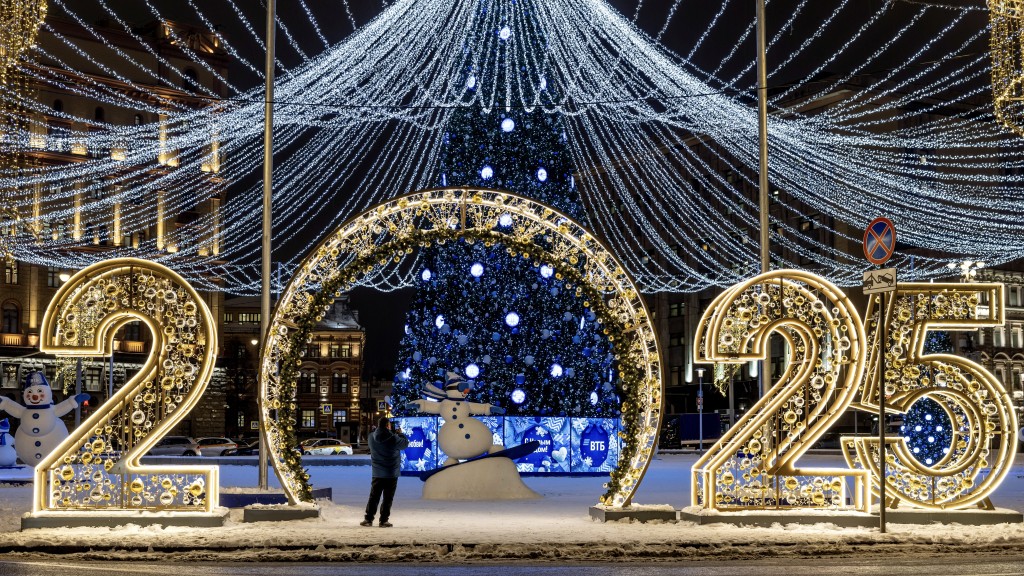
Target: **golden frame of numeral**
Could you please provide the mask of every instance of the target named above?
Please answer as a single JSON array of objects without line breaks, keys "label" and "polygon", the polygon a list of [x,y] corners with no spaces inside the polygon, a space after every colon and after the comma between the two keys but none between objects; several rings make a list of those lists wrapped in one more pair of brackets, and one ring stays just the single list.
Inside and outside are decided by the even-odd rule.
[{"label": "golden frame of numeral", "polygon": [[218,505],[219,468],[215,466],[142,466],[139,459],[196,406],[212,375],[217,353],[216,323],[201,296],[182,278],[164,266],[142,259],[122,258],[96,263],[75,274],[59,289],[45,312],[41,332],[40,350],[60,356],[106,356],[112,353],[114,335],[122,325],[137,320],[148,326],[153,338],[150,354],[141,370],[100,407],[35,467],[33,512],[88,511],[99,514],[114,511],[212,512]]},{"label": "golden frame of numeral", "polygon": [[[919,462],[909,449],[903,437],[887,438],[887,498],[916,507],[931,509],[952,509],[984,504],[1012,466],[1019,433],[1011,399],[1005,387],[981,365],[953,354],[926,354],[923,348],[928,331],[939,329],[959,330],[1001,326],[1005,323],[1004,289],[1001,283],[901,283],[888,303],[889,331],[886,342],[880,342],[877,319],[878,297],[870,299],[865,317],[870,319],[871,365],[875,365],[879,353],[885,353],[885,389],[889,413],[905,413],[922,397],[932,398],[945,411],[953,426],[952,445],[943,458],[930,464]],[[841,440],[848,466],[870,470],[872,493],[878,495],[878,438],[846,437]],[[876,370],[870,370],[866,376],[857,408],[877,413],[879,386]],[[989,303],[987,318],[978,318],[978,310],[983,294]],[[977,478],[986,467],[991,471],[978,483]]]},{"label": "golden frame of numeral", "polygon": [[[609,341],[614,340],[620,376],[626,390],[622,415],[626,437],[618,468],[613,472],[602,503],[615,507],[628,505],[648,466],[658,438],[663,390],[656,334],[642,298],[628,274],[602,243],[569,217],[548,206],[505,191],[462,188],[448,188],[417,192],[387,201],[352,218],[330,235],[304,260],[278,302],[261,355],[260,403],[261,431],[267,441],[269,459],[291,503],[312,502],[308,480],[294,447],[294,370],[317,316],[323,314],[335,292],[349,289],[360,276],[405,256],[418,247],[460,240],[504,245],[512,256],[552,265],[558,278],[576,286],[576,294],[595,312]],[[498,226],[503,215],[509,217],[509,226]]]},{"label": "golden frame of numeral", "polygon": [[862,348],[865,341],[863,325],[856,310],[841,290],[814,274],[796,270],[777,270],[760,275],[720,293],[705,312],[696,330],[694,357],[699,363],[735,363],[766,359],[770,334],[777,333],[785,339],[793,355],[782,378],[745,415],[704,454],[692,468],[691,504],[709,509],[727,510],[814,507],[836,507],[845,503],[848,477],[853,479],[854,506],[862,511],[867,505],[866,471],[861,470],[796,467],[796,462],[852,403],[864,370]]}]

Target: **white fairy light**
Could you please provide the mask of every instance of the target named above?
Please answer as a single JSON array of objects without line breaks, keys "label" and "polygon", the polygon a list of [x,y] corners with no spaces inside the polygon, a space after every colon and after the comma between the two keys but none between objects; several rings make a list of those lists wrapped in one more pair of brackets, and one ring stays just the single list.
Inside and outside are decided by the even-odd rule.
[{"label": "white fairy light", "polygon": [[[685,57],[670,53],[601,0],[527,0],[482,11],[472,1],[396,1],[344,40],[331,46],[305,0],[291,22],[281,22],[281,46],[290,51],[276,87],[275,144],[291,152],[275,170],[275,241],[288,248],[285,272],[318,243],[307,223],[325,231],[389,196],[437,185],[439,142],[455,106],[474,106],[486,113],[520,107],[564,115],[568,143],[589,223],[647,291],[688,291],[732,283],[757,269],[757,206],[748,193],[757,164],[757,119],[745,86],[751,65],[741,46],[754,30],[751,22],[734,22],[718,10]],[[891,29],[849,72],[823,83],[780,90],[771,97],[772,185],[784,191],[771,218],[773,251],[782,265],[813,268],[839,284],[858,283],[864,264],[799,228],[803,220],[845,241],[875,213],[899,214],[901,241],[995,264],[1024,256],[1023,223],[1024,178],[1016,175],[1023,144],[975,106],[946,111],[986,93],[987,55],[973,54],[987,32],[970,27],[974,7],[908,6],[900,19],[882,7],[868,13],[854,0],[835,0],[831,11],[773,66],[773,78],[790,77],[797,60],[816,57],[802,85],[818,78],[845,53]],[[229,291],[248,295],[259,291],[260,184],[250,184],[261,164],[262,88],[246,89],[219,77],[230,99],[186,78],[185,65],[150,47],[108,0],[96,2],[128,44],[114,44],[67,0],[53,0],[51,9],[82,27],[83,35],[65,36],[52,26],[23,71],[32,81],[109,107],[134,110],[147,117],[141,125],[113,125],[73,111],[53,111],[49,91],[22,105],[33,116],[6,140],[16,146],[54,153],[86,152],[77,162],[0,175],[0,188],[23,191],[9,199],[23,226],[52,232],[13,238],[14,254],[22,261],[74,270],[108,255],[156,257],[204,288],[220,277]],[[223,190],[202,167],[219,165],[215,178],[233,188],[218,214],[204,213],[168,234],[162,251],[153,237],[100,252],[84,251],[96,234],[110,242],[115,208],[122,236],[156,229],[153,199],[160,195],[168,223]],[[734,41],[716,70],[702,71],[693,64],[709,36],[729,24]],[[413,271],[384,266],[359,283],[391,291],[418,279]],[[198,108],[165,98],[149,87],[165,77],[209,105]],[[222,76],[172,26],[166,34],[204,76]],[[770,52],[810,16],[810,0],[801,0],[769,43]],[[225,35],[211,31],[219,49],[261,80],[262,64],[247,61]],[[227,0],[243,30],[238,40],[263,46],[260,33],[234,0]],[[943,260],[915,257],[914,279],[948,274]],[[857,74],[885,67],[866,89],[835,97]],[[182,2],[182,18],[214,27],[201,2]],[[832,94],[833,104],[817,113],[801,112],[798,89],[801,106]],[[898,45],[907,55],[899,66],[879,66]],[[46,209],[33,216],[35,188],[44,190]],[[93,79],[84,69],[100,71],[130,90]],[[491,158],[479,175],[493,179],[502,159]],[[176,21],[146,0],[140,4],[159,20]],[[297,31],[312,25],[312,42],[299,42]],[[714,144],[695,149],[688,140],[695,134]],[[922,125],[918,103],[935,101]],[[507,117],[498,124],[505,131],[524,129]],[[845,38],[836,32],[838,22],[853,23]],[[554,176],[536,168],[534,185]],[[178,163],[152,170],[157,158]],[[0,99],[18,97],[0,86]],[[79,218],[77,238],[67,224]],[[909,38],[925,38],[908,51]],[[106,56],[91,50],[102,41]],[[724,69],[741,71],[722,79]]]}]

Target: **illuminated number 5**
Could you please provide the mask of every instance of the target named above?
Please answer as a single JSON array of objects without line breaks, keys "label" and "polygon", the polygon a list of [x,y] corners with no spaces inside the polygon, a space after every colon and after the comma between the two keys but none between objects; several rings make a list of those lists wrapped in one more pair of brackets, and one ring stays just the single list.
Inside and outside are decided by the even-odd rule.
[{"label": "illuminated number 5", "polygon": [[[888,406],[893,412],[907,413],[916,402],[926,398],[935,402],[944,414],[936,420],[951,428],[947,432],[952,441],[938,458],[916,456],[902,435],[887,438],[887,494],[915,506],[927,508],[960,508],[974,504],[991,505],[987,498],[1008,472],[1012,464],[1018,433],[1011,400],[1004,386],[982,366],[964,358],[942,353],[926,353],[924,346],[928,332],[935,329],[975,329],[985,326],[1001,326],[1004,321],[1003,288],[1001,284],[959,284],[901,283],[889,305],[890,330],[887,341],[878,346],[877,299],[872,298],[867,309],[873,352],[885,349],[884,380]],[[872,489],[877,493],[878,475],[878,440],[866,438],[844,438],[842,442],[847,461],[852,467],[867,468],[872,472]],[[879,388],[876,373],[872,369],[866,378],[858,407],[877,413]],[[987,318],[979,318],[983,296],[988,303]]]},{"label": "illuminated number 5", "polygon": [[793,270],[779,270],[757,276],[722,293],[703,314],[695,339],[696,362],[737,363],[767,358],[769,337],[773,332],[782,336],[791,354],[782,378],[693,466],[692,504],[713,509],[827,507],[845,504],[848,476],[854,479],[854,502],[859,509],[866,507],[866,471],[849,469],[797,468],[797,460],[853,402],[864,370],[863,348],[864,330],[860,317],[843,292],[829,282],[810,273]]},{"label": "illuminated number 5", "polygon": [[36,467],[33,511],[78,510],[185,510],[210,512],[218,503],[217,466],[141,466],[138,460],[197,404],[210,379],[218,351],[215,324],[205,303],[186,281],[164,266],[138,259],[118,259],[95,264],[79,272],[60,288],[45,313],[40,350],[62,356],[99,356],[111,354],[115,332],[128,322],[139,321],[148,327],[153,338],[150,354],[141,370],[100,407]]}]

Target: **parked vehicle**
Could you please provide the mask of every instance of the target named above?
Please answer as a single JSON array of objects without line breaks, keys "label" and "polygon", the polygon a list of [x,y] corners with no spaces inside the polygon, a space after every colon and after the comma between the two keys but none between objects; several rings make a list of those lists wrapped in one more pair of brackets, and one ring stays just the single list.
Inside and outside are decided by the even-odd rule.
[{"label": "parked vehicle", "polygon": [[184,436],[166,436],[161,439],[159,443],[148,452],[149,455],[193,456],[201,456],[202,452],[200,447],[196,440],[190,437]]},{"label": "parked vehicle", "polygon": [[322,438],[320,439],[312,439],[301,444],[301,450],[304,455],[332,455],[343,454],[352,455],[353,451],[352,446],[337,439]]},{"label": "parked vehicle", "polygon": [[227,438],[219,437],[207,437],[203,438],[199,438],[197,442],[201,449],[204,456],[222,456],[227,450],[238,449],[237,443]]},{"label": "parked vehicle", "polygon": [[241,444],[236,448],[227,450],[221,455],[228,456],[259,456],[259,445],[258,441],[248,445]]}]

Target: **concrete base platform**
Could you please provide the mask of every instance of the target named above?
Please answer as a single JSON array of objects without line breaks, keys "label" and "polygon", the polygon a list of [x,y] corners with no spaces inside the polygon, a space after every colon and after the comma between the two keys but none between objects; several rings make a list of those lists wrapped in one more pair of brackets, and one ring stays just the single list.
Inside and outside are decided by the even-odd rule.
[{"label": "concrete base platform", "polygon": [[224,526],[229,512],[226,508],[217,508],[212,513],[196,512],[150,512],[128,511],[100,511],[90,512],[82,511],[29,513],[22,516],[20,529],[80,527],[114,527],[127,525],[150,526],[218,527]]},{"label": "concrete base platform", "polygon": [[320,517],[320,511],[319,507],[309,506],[296,506],[283,505],[279,506],[270,506],[248,507],[243,509],[243,522],[283,521],[301,520]]},{"label": "concrete base platform", "polygon": [[[693,522],[700,525],[716,523],[764,527],[769,527],[775,524],[809,524],[828,523],[843,527],[877,527],[879,523],[877,512],[868,513],[855,511],[807,510],[770,510],[735,512],[708,511],[698,507],[689,507],[679,511],[679,520]],[[985,510],[979,509],[954,510],[890,509],[885,512],[887,524],[906,524],[915,525],[938,524],[955,524],[976,526],[1024,522],[1024,513],[1006,509]]]},{"label": "concrete base platform", "polygon": [[998,508],[992,510],[975,509],[955,510],[890,509],[886,511],[886,523],[905,524],[956,524],[976,526],[1008,523],[1015,524],[1024,523],[1024,514],[1014,510]]},{"label": "concrete base platform", "polygon": [[670,505],[657,505],[655,506],[632,506],[621,508],[598,506],[590,506],[589,513],[591,518],[602,522],[626,520],[643,522],[654,521],[662,521],[677,522],[679,513]]},{"label": "concrete base platform", "polygon": [[[242,508],[254,505],[282,505],[287,504],[288,500],[283,491],[238,492],[236,493],[222,491],[219,496],[220,505],[227,508]],[[333,494],[332,487],[312,488],[312,495],[315,500],[332,500]]]},{"label": "concrete base platform", "polygon": [[722,512],[715,510],[708,510],[698,507],[688,507],[679,511],[679,519],[701,525],[720,523],[741,526],[770,527],[775,524],[811,524],[828,523],[843,527],[878,527],[878,519],[876,515],[853,511],[827,511],[801,510],[797,511],[769,510],[734,512]]}]

